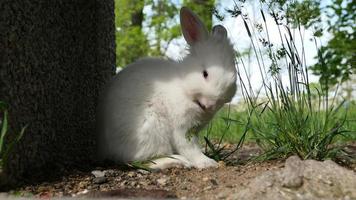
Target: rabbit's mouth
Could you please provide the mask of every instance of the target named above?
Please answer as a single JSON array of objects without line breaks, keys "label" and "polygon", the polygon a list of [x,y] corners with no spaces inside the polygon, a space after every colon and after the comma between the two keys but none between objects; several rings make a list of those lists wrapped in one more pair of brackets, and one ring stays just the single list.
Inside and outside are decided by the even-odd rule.
[{"label": "rabbit's mouth", "polygon": [[214,101],[210,99],[202,97],[200,98],[198,98],[194,100],[194,103],[200,107],[200,109],[206,113],[211,113],[215,112],[216,106],[216,101]]},{"label": "rabbit's mouth", "polygon": [[206,111],[206,106],[199,101],[200,100],[195,100],[194,102],[204,111]]}]

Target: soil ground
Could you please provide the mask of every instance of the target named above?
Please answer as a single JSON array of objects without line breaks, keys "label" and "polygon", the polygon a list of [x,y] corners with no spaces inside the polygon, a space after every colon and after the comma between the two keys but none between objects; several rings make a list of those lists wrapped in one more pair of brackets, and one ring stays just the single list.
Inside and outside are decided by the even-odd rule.
[{"label": "soil ground", "polygon": [[[214,168],[202,170],[192,169],[174,168],[165,170],[158,172],[149,172],[142,170],[123,170],[117,167],[103,168],[97,168],[96,171],[103,172],[104,175],[96,178],[92,172],[83,172],[79,171],[75,172],[71,175],[63,177],[57,181],[40,183],[42,184],[24,186],[11,193],[17,196],[27,197],[31,196],[43,198],[58,197],[148,197],[156,198],[207,199],[229,199],[230,194],[235,193],[245,186],[254,178],[265,171],[278,169],[284,167],[284,160],[279,160],[260,162],[242,162],[260,152],[259,148],[253,144],[247,144],[229,159],[234,160],[238,160],[245,164],[235,164],[226,166],[225,163],[220,163],[219,168]],[[356,166],[350,166],[355,172]]]}]

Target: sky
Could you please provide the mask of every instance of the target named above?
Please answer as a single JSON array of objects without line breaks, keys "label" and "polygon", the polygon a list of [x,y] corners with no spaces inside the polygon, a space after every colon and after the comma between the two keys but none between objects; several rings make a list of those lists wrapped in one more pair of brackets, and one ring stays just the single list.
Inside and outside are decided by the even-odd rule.
[{"label": "sky", "polygon": [[[236,50],[240,52],[245,50],[250,46],[251,42],[248,36],[241,17],[234,18],[225,12],[226,7],[232,9],[234,5],[234,1],[230,0],[217,0],[218,4],[217,8],[221,14],[226,15],[222,22],[213,17],[213,25],[221,24],[227,29],[229,37]],[[315,57],[317,54],[317,49],[313,39],[312,41],[313,31],[311,27],[309,31],[303,28],[301,30],[305,53],[305,60],[308,66],[312,65],[316,62]],[[182,37],[180,37],[172,41],[167,49],[166,56],[171,59],[175,60],[179,60],[187,53],[186,48],[186,43]],[[247,68],[251,75],[250,79],[253,84],[252,86],[254,90],[258,90],[262,85],[262,80],[257,61],[254,54],[252,54],[250,63],[244,58],[245,65],[247,62]],[[276,25],[272,17],[265,13],[267,26],[268,28],[270,40],[274,45],[276,47],[281,45],[280,36]],[[243,9],[243,13],[248,13],[250,19],[254,22],[263,22],[258,1],[249,1],[256,3],[244,4],[246,5]],[[295,36],[296,46],[299,52],[302,52],[301,39],[299,36],[299,32],[291,32],[296,34]],[[322,44],[326,44],[330,37],[329,33],[324,33],[323,37],[317,40],[319,46]],[[281,75],[283,82],[288,82],[288,75],[283,67]],[[318,82],[318,77],[309,73],[309,78],[310,82]],[[233,101],[238,101],[242,95],[238,92]],[[177,0],[173,0],[174,4],[181,5],[181,1]],[[151,12],[149,8],[145,8],[144,12],[148,14]],[[286,30],[281,28],[282,35],[286,34]],[[261,43],[257,42],[258,39],[255,39],[255,44],[261,46]],[[267,67],[268,65],[268,59],[263,59]],[[322,1],[322,4],[328,4],[329,0],[325,1]]]}]

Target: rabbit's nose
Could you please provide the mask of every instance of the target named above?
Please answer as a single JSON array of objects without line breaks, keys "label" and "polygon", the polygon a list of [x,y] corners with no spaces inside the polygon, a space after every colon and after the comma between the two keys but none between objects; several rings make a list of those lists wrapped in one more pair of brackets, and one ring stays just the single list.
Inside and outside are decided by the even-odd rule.
[{"label": "rabbit's nose", "polygon": [[201,103],[200,107],[204,110],[214,110],[216,106],[216,101],[205,98],[200,98],[199,101],[200,105]]}]

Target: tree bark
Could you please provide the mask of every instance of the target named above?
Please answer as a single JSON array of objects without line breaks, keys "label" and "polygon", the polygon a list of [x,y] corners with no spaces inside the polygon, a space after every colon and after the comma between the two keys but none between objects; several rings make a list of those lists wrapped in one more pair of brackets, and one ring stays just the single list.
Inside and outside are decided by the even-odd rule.
[{"label": "tree bark", "polygon": [[19,132],[22,127],[28,125],[24,135],[11,154],[5,170],[10,180],[40,180],[50,175],[63,173],[63,169],[78,167],[87,167],[93,160],[95,153],[95,116],[99,93],[103,85],[113,75],[115,68],[115,45],[114,4],[113,0],[1,0],[0,5],[0,99],[9,104],[10,140],[11,133]]}]

